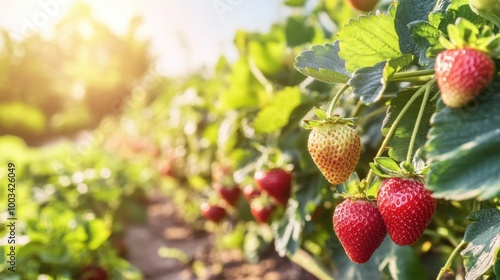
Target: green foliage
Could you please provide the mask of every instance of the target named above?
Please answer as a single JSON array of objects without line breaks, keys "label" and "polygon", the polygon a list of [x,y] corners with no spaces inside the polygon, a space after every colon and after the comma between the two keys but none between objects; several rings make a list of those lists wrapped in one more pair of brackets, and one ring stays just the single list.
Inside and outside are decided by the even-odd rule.
[{"label": "green foliage", "polygon": [[[423,100],[423,96],[416,99],[406,112],[404,117],[398,125],[398,128],[389,141],[388,145],[389,149],[389,156],[397,161],[405,161],[409,145],[418,114]],[[387,135],[388,132],[391,126],[411,97],[416,91],[416,89],[407,89],[398,93],[397,96],[388,101],[389,106],[382,130],[382,134]],[[426,103],[424,111],[415,142],[415,150],[423,146],[427,139],[427,134],[430,128],[430,120],[435,110],[435,107],[433,103]]]},{"label": "green foliage", "polygon": [[300,91],[297,87],[292,88],[288,87],[281,91],[277,92],[272,100],[270,105],[263,108],[256,117],[254,123],[254,127],[257,133],[268,133],[276,131],[287,124],[291,114],[296,107],[300,104],[302,95]]},{"label": "green foliage", "polygon": [[[295,0],[283,2],[294,9],[293,15],[263,33],[238,30],[234,41],[239,56],[233,63],[222,57],[211,73],[196,73],[184,79],[167,79],[169,84],[148,90],[144,97],[119,110],[121,115],[101,123],[87,141],[38,150],[26,147],[23,140],[9,137],[0,141],[2,161],[17,159],[19,182],[27,188],[19,189],[20,217],[26,223],[21,234],[29,237],[29,242],[21,247],[19,256],[26,270],[25,279],[33,278],[49,267],[57,277],[74,278],[78,268],[94,259],[114,271],[116,279],[124,279],[121,270],[137,276],[136,271],[111,248],[112,239],[121,234],[125,223],[145,221],[146,212],[141,200],[153,188],[171,197],[183,218],[196,229],[214,230],[201,219],[199,206],[204,200],[224,205],[213,186],[219,176],[239,187],[254,184],[253,173],[264,166],[279,166],[291,171],[293,177],[292,194],[286,205],[277,207],[269,225],[257,224],[251,214],[248,200],[240,199],[220,228],[232,228],[232,233],[216,232],[217,244],[225,248],[240,248],[249,261],[257,262],[271,246],[321,279],[423,279],[437,275],[442,265],[468,279],[500,274],[499,249],[499,206],[500,118],[497,112],[500,105],[499,78],[474,102],[460,109],[449,109],[440,101],[432,70],[434,57],[441,47],[438,37],[443,35],[452,40],[473,35],[447,28],[461,18],[467,19],[479,30],[492,24],[472,10],[467,0],[425,1],[404,0],[378,5],[388,11],[359,16],[340,0],[317,1],[316,6],[305,8],[306,1]],[[343,198],[341,192],[362,194],[371,200],[376,198],[381,178],[419,175],[438,200],[438,211],[422,237],[412,246],[397,247],[388,236],[367,264],[357,265],[348,259],[332,228],[332,213]],[[307,150],[308,132],[298,125],[302,120],[313,119],[315,112],[320,118],[343,117],[356,127],[363,145],[359,163],[349,182],[331,187],[315,166]],[[124,56],[134,58],[130,65],[118,56],[112,66],[93,69],[88,56],[71,55],[65,78],[81,77],[90,88],[89,99],[130,91],[130,82],[141,76],[147,63],[142,55],[146,45],[136,41]],[[49,127],[57,131],[85,128],[77,122],[98,122],[111,100],[105,99],[99,108],[86,105],[87,110],[53,104],[52,115],[43,113],[44,121],[36,120],[33,108],[44,108],[44,100],[23,104],[19,116],[33,118],[32,126]],[[41,75],[45,59],[28,50],[33,63],[23,74],[38,73],[37,80],[50,83],[52,76]],[[459,246],[461,238],[469,244],[462,254],[464,262],[444,259]],[[165,257],[176,256],[188,264],[190,256],[165,248],[159,252]],[[123,38],[114,37],[100,24],[92,22],[97,29],[121,42]],[[93,117],[71,119],[70,111]],[[114,57],[105,46],[95,43],[94,47]],[[484,32],[494,37],[499,28],[493,27]],[[85,42],[74,29],[75,42]],[[32,48],[40,41],[26,41],[27,46]],[[17,115],[0,110],[0,117]],[[4,276],[5,267],[1,262],[0,277]],[[0,93],[10,84],[3,81]],[[62,21],[71,27],[72,18]],[[227,165],[223,172],[216,168],[220,165]],[[87,16],[72,14],[82,21]],[[473,222],[466,227],[466,217]],[[73,44],[70,50],[82,48]],[[126,67],[135,71],[123,73]]]},{"label": "green foliage", "polygon": [[389,237],[387,237],[381,245],[375,252],[370,261],[364,264],[360,265],[352,263],[341,249],[340,244],[336,245],[334,258],[338,272],[334,275],[336,279],[351,279],[355,280],[368,279],[413,279],[417,280],[426,278],[425,271],[419,261],[419,258],[411,248],[406,246],[398,246],[391,242]]},{"label": "green foliage", "polygon": [[388,12],[388,14],[383,13],[379,14],[370,14],[367,16],[361,16],[356,20],[352,20],[339,32],[340,48],[339,56],[346,61],[346,68],[349,72],[353,72],[362,67],[370,67],[380,62],[400,57],[402,53],[399,46],[398,35],[395,29],[393,17],[396,8],[394,5]]},{"label": "green foliage", "polygon": [[408,25],[418,21],[422,21],[427,20],[429,13],[433,10],[436,0],[431,0],[417,1],[411,0],[403,0],[398,2],[394,23],[395,23],[395,28],[399,38],[399,43],[402,53],[415,53],[417,57],[418,54],[425,55],[426,48],[418,49],[413,34],[411,28],[408,28]]},{"label": "green foliage", "polygon": [[428,141],[425,150],[431,165],[429,174],[427,187],[434,192],[434,196],[457,200],[462,200],[474,197],[482,199],[490,199],[498,196],[500,192],[498,177],[499,168],[497,164],[499,160],[499,133],[500,119],[496,113],[498,107],[500,103],[498,82],[494,82],[484,95],[468,106],[458,109],[449,109],[439,102],[436,113],[433,119]]},{"label": "green foliage", "polygon": [[500,223],[500,210],[495,208],[491,209],[484,209],[469,215],[467,219],[472,221],[473,223],[468,226],[463,239],[469,243],[465,249],[461,253],[465,260],[465,268],[467,272],[466,279],[478,279],[490,269],[495,263],[500,251],[500,229],[498,226]]},{"label": "green foliage", "polygon": [[300,53],[296,60],[295,67],[302,73],[324,82],[331,83],[346,83],[351,75],[345,68],[345,61],[339,57],[339,41],[335,41],[333,45],[329,44],[325,44],[324,46],[318,45],[312,46],[310,50],[304,51]]}]

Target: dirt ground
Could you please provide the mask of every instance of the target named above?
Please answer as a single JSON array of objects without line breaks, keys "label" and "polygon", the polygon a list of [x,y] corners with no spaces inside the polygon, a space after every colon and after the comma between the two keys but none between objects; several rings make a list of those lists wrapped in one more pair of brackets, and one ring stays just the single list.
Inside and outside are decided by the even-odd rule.
[{"label": "dirt ground", "polygon": [[[211,280],[226,279],[233,279],[238,280],[242,279],[287,280],[312,280],[316,278],[286,258],[281,258],[274,252],[270,252],[257,264],[246,263],[238,250],[220,252],[219,256],[215,255],[213,248],[213,238],[211,234],[194,230],[177,216],[175,206],[166,199],[157,201],[148,206],[148,222],[144,225],[131,225],[127,226],[125,241],[127,248],[127,259],[143,272],[146,280],[176,280],[207,279]],[[168,258],[162,258],[158,256],[159,247],[175,248],[172,252],[185,252],[181,254],[185,260],[181,262],[178,257]],[[216,262],[217,257],[222,260],[222,268]],[[198,271],[197,275],[192,271]]]}]

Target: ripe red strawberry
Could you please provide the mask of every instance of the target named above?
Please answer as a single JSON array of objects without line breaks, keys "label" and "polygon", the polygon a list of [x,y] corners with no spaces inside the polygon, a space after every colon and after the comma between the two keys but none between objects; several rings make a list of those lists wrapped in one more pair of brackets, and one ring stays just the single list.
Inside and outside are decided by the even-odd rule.
[{"label": "ripe red strawberry", "polygon": [[214,187],[222,198],[231,206],[235,206],[237,202],[241,192],[238,186],[236,185],[230,186],[232,187],[225,186],[219,183],[214,183]]},{"label": "ripe red strawberry", "polygon": [[262,192],[258,189],[249,184],[243,188],[243,194],[248,201],[250,201],[254,198],[259,196],[261,193]]},{"label": "ripe red strawberry", "polygon": [[269,219],[274,211],[276,206],[274,205],[268,205],[264,206],[258,205],[254,203],[251,203],[250,208],[252,214],[258,223],[267,223]]},{"label": "ripe red strawberry", "polygon": [[103,268],[99,266],[95,265],[88,265],[83,268],[82,274],[81,272],[79,279],[80,280],[106,280],[108,279],[108,275],[107,271]]},{"label": "ripe red strawberry", "polygon": [[378,1],[379,0],[349,0],[350,5],[355,9],[360,11],[367,12],[372,11],[375,6],[377,5]]},{"label": "ripe red strawberry", "polygon": [[201,206],[201,214],[208,220],[218,223],[226,216],[226,211],[225,209],[221,207],[216,205],[212,205],[206,202],[203,202]]},{"label": "ripe red strawberry", "polygon": [[333,217],[333,227],[339,239],[349,258],[354,262],[359,264],[366,263],[385,238],[387,231],[381,216],[377,208],[373,203],[363,200],[353,200],[347,199],[336,207]]},{"label": "ripe red strawberry", "polygon": [[308,150],[313,160],[323,174],[330,183],[335,185],[342,183],[348,179],[350,175],[354,170],[358,162],[361,151],[361,146],[360,139],[355,129],[341,123],[327,122],[320,123],[312,128],[308,141]]},{"label": "ripe red strawberry", "polygon": [[158,164],[158,168],[161,174],[166,177],[175,177],[175,174],[174,169],[170,160],[163,160]]},{"label": "ripe red strawberry", "polygon": [[461,49],[451,49],[443,51],[437,56],[434,68],[437,82],[441,93],[441,97],[445,105],[449,107],[456,108],[464,106],[476,98],[492,81],[496,70],[494,62],[489,55],[479,50],[470,48],[463,48]]},{"label": "ripe red strawberry", "polygon": [[266,192],[272,197],[279,203],[283,205],[287,203],[289,197],[290,197],[292,177],[291,173],[288,172],[280,168],[279,168],[266,171],[262,170],[258,171],[254,174],[254,179],[257,187]]},{"label": "ripe red strawberry", "polygon": [[415,180],[398,178],[391,178],[383,181],[377,195],[377,204],[390,236],[394,243],[401,246],[412,244],[418,240],[425,230],[432,219],[436,208],[436,202],[429,191],[425,189],[424,184]]}]

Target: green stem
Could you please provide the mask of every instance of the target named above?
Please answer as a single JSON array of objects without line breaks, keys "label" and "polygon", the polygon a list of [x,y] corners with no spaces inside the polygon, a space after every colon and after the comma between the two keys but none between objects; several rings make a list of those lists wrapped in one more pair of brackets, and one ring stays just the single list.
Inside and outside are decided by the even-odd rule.
[{"label": "green stem", "polygon": [[291,260],[312,274],[316,277],[321,280],[333,280],[335,279],[331,276],[332,272],[328,271],[325,267],[309,254],[303,250],[299,250],[293,255],[288,255]]},{"label": "green stem", "polygon": [[450,255],[444,266],[445,267],[442,267],[436,279],[436,280],[440,280],[449,269],[450,271],[451,264],[453,260],[456,255],[460,250],[466,243],[463,239],[453,251]]},{"label": "green stem", "polygon": [[409,78],[413,78],[418,77],[432,75],[434,74],[434,69],[428,69],[426,70],[412,71],[406,72],[402,72],[393,74],[389,81],[398,80]]},{"label": "green stem", "polygon": [[332,100],[328,109],[327,114],[328,117],[333,117],[333,112],[336,104],[342,95],[350,86],[347,84],[345,84],[336,94]]},{"label": "green stem", "polygon": [[378,108],[369,113],[368,113],[358,120],[357,125],[359,127],[363,127],[365,123],[371,121],[377,116],[385,112],[386,112],[387,109],[385,107],[382,107]]},{"label": "green stem", "polygon": [[425,88],[425,92],[421,106],[416,120],[412,135],[410,141],[407,154],[406,160],[407,162],[411,162],[413,152],[414,144],[415,146],[416,137],[418,133],[421,121],[427,102],[430,92],[430,90],[435,80],[433,79],[424,86]]},{"label": "green stem", "polygon": [[[385,150],[387,146],[389,141],[393,135],[399,123],[405,114],[406,112],[413,103],[423,92],[426,88],[426,86],[423,86],[416,92],[415,93],[405,105],[391,126],[380,148],[375,157],[376,158],[381,156]],[[372,175],[373,177],[373,172],[371,168],[366,178],[366,181],[369,185],[370,181]]]}]

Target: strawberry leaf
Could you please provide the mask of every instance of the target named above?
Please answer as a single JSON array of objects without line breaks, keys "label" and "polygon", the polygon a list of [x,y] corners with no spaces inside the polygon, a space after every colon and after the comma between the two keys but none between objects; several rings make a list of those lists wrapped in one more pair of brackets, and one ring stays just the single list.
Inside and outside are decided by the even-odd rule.
[{"label": "strawberry leaf", "polygon": [[398,2],[395,19],[395,28],[397,33],[399,37],[399,43],[401,47],[401,51],[404,53],[409,53],[413,52],[417,55],[421,54],[425,54],[425,49],[419,48],[417,43],[412,36],[409,28],[409,24],[413,22],[423,20],[427,20],[429,12],[431,12],[435,5],[435,0],[423,0],[419,1],[407,0],[400,0]]},{"label": "strawberry leaf", "polygon": [[288,47],[293,47],[309,42],[313,39],[315,32],[314,28],[305,17],[297,16],[293,16],[288,18],[286,23],[285,30],[286,39]]},{"label": "strawberry leaf", "polygon": [[388,14],[375,14],[363,15],[359,17],[358,21],[352,20],[346,25],[338,35],[340,40],[340,49],[339,56],[346,61],[346,68],[350,73],[364,67],[371,67],[380,62],[400,57],[402,53],[399,46],[399,38],[396,32],[394,24],[393,14],[396,6],[392,6]]},{"label": "strawberry leaf", "polygon": [[[396,131],[389,141],[388,145],[389,149],[389,156],[396,161],[403,161],[405,160],[412,134],[420,108],[423,98],[423,96],[416,99],[416,100],[410,107],[398,125]],[[382,130],[382,134],[385,136],[401,111],[415,92],[417,90],[413,88],[399,92],[395,98],[392,98],[389,102],[389,106]],[[427,138],[427,133],[430,127],[430,119],[436,107],[429,101],[425,108],[415,142],[415,148],[417,149],[423,145]]]},{"label": "strawberry leaf", "polygon": [[359,97],[366,104],[370,104],[379,100],[386,89],[387,81],[391,78],[393,74],[400,70],[411,62],[413,58],[412,55],[404,55],[386,62],[384,61],[380,62],[371,67],[364,67],[359,69],[354,72],[352,77],[348,83],[353,88],[353,94]]},{"label": "strawberry leaf", "polygon": [[500,250],[500,227],[497,226],[500,224],[500,210],[496,209],[484,209],[471,214],[466,218],[474,222],[467,227],[464,238],[469,244],[461,253],[465,260],[464,262],[466,271],[466,280],[478,279],[489,269],[495,264],[495,260]]},{"label": "strawberry leaf", "polygon": [[340,58],[338,54],[339,52],[339,41],[335,41],[333,45],[329,44],[312,46],[310,50],[303,51],[296,57],[295,68],[301,73],[327,83],[346,83],[349,79],[351,75],[345,68],[345,61]]},{"label": "strawberry leaf", "polygon": [[387,83],[383,78],[384,69],[386,65],[386,61],[383,61],[378,63],[371,67],[366,67],[360,68],[354,72],[352,77],[348,83],[351,86],[353,94],[359,97],[366,104],[370,104],[378,101],[381,97],[386,88]]},{"label": "strawberry leaf", "polygon": [[439,34],[439,30],[428,22],[424,21],[416,21],[409,24],[409,28],[416,45],[416,49],[415,52],[419,54],[419,63],[423,65],[428,65],[432,60],[428,57],[427,50],[432,46],[438,45]]},{"label": "strawberry leaf", "polygon": [[457,109],[450,109],[441,102],[438,103],[438,111],[433,118],[433,123],[425,149],[427,160],[431,166],[427,178],[427,188],[433,191],[434,197],[458,200],[463,200],[476,197],[483,199],[489,199],[500,195],[500,168],[499,164],[500,160],[500,116],[497,111],[500,106],[500,81],[497,77],[486,91],[476,100],[464,107]]},{"label": "strawberry leaf", "polygon": [[263,108],[258,114],[254,122],[254,127],[257,133],[271,133],[283,127],[288,123],[291,114],[296,107],[300,105],[301,99],[301,91],[296,87],[288,87],[278,92],[277,92],[269,106]]}]

